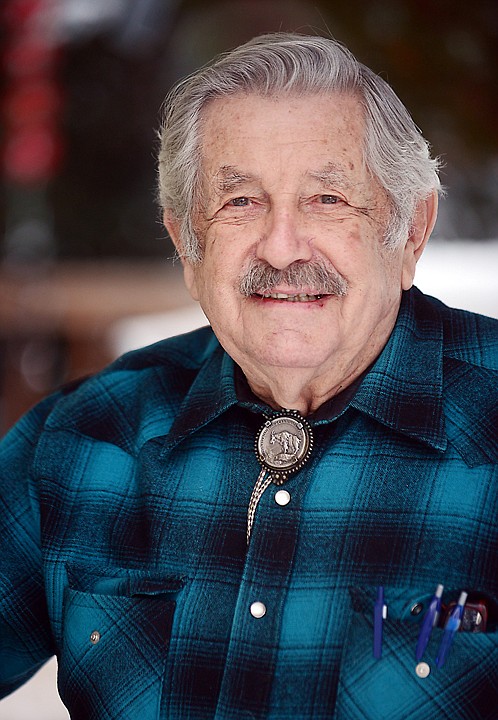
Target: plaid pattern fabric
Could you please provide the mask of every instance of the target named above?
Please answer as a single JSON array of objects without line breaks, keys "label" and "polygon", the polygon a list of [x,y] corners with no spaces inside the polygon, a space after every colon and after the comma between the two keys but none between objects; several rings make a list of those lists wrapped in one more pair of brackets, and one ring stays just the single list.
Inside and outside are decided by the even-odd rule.
[{"label": "plaid pattern fabric", "polygon": [[[311,419],[316,440],[310,461],[284,485],[292,497],[285,507],[276,503],[274,485],[265,492],[257,509],[250,545],[246,547],[246,513],[259,468],[253,447],[265,406],[236,396],[233,364],[207,328],[124,356],[102,373],[41,403],[6,436],[1,447],[0,528],[0,696],[14,689],[54,652],[59,658],[59,691],[74,720],[167,718],[208,720],[340,718],[347,720],[497,719],[498,707],[497,561],[498,540],[497,427],[497,322],[448,308],[414,290],[404,294],[398,322],[383,352],[347,405],[328,418]],[[492,617],[487,633],[459,633],[444,668],[433,667],[442,630],[435,628],[424,658],[432,670],[426,679],[416,675],[415,647],[422,616],[410,613],[415,603],[427,604],[437,583],[445,583],[445,602],[467,589],[489,598]],[[372,611],[378,585],[384,585],[388,609],[381,660],[372,657]],[[249,611],[255,600],[265,604],[266,613],[257,619]]]}]

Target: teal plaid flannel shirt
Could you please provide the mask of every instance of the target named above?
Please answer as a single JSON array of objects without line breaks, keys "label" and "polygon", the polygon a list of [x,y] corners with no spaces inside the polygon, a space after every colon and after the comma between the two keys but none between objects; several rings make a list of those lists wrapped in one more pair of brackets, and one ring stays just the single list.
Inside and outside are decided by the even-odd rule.
[{"label": "teal plaid flannel shirt", "polygon": [[[0,450],[0,696],[18,687],[54,652],[59,659],[59,691],[74,720],[174,718],[208,720],[340,718],[348,720],[497,719],[498,711],[497,551],[498,547],[497,420],[497,324],[494,320],[450,309],[414,290],[404,294],[397,324],[383,352],[353,394],[327,416],[310,417],[316,439],[311,459],[286,485],[291,501],[285,506],[275,503],[275,488],[266,490],[258,506],[249,548],[245,543],[248,501],[259,470],[253,442],[266,408],[254,398],[236,396],[233,363],[207,328],[124,356],[103,372],[42,402],[6,436]],[[446,603],[464,589],[488,600],[490,611],[487,633],[458,633],[444,668],[433,667],[443,630],[435,627],[424,658],[432,672],[425,678],[416,674],[415,648],[423,614],[413,615],[414,606],[427,605],[437,583],[444,583]],[[378,585],[383,585],[388,609],[381,660],[372,657],[373,605]],[[255,600],[265,604],[266,614],[254,618],[249,609]]]}]

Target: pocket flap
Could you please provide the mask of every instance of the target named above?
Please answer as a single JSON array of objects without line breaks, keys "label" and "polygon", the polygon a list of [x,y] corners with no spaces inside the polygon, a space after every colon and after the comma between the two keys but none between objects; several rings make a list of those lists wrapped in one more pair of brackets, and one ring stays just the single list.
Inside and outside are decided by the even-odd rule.
[{"label": "pocket flap", "polygon": [[90,567],[76,564],[68,563],[66,569],[69,587],[74,590],[101,595],[123,596],[125,597],[166,595],[170,599],[174,600],[185,583],[185,578],[178,575],[169,575],[160,576],[150,571],[139,569],[129,569],[114,567]]}]

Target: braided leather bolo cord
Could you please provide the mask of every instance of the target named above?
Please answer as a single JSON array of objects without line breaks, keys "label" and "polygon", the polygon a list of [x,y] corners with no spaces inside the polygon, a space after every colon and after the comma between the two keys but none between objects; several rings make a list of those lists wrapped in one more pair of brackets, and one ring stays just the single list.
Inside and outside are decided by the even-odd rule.
[{"label": "braided leather bolo cord", "polygon": [[249,544],[256,511],[259,502],[266,489],[273,483],[271,474],[267,474],[266,468],[262,468],[253,489],[249,503],[247,518],[247,544]]}]

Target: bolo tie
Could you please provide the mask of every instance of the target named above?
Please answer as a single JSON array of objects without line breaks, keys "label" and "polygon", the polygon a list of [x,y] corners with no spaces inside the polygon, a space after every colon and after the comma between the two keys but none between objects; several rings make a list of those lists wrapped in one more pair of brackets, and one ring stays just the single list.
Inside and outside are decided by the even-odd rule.
[{"label": "bolo tie", "polygon": [[247,543],[249,544],[257,506],[266,489],[272,484],[280,486],[287,482],[290,476],[302,468],[309,458],[313,447],[313,433],[310,425],[298,411],[289,409],[283,409],[268,417],[258,431],[255,441],[255,450],[261,469],[253,489],[249,503],[247,518]]}]

